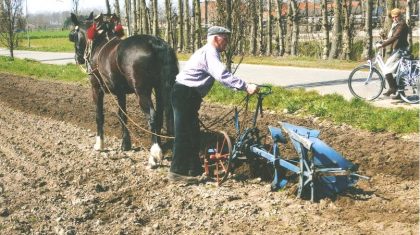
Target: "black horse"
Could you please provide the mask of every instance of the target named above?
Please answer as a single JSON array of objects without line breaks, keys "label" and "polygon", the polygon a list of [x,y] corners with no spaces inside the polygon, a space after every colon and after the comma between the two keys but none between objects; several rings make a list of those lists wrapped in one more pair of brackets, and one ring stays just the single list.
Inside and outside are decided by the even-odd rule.
[{"label": "black horse", "polygon": [[[153,144],[150,151],[149,164],[153,168],[162,158],[162,151],[160,147],[161,140],[160,136],[164,116],[165,116],[167,135],[173,135],[173,113],[170,100],[170,91],[175,81],[175,77],[178,73],[178,61],[174,50],[164,41],[157,37],[149,35],[137,35],[122,39],[114,35],[109,21],[93,22],[93,13],[85,22],[79,22],[75,14],[70,15],[75,28],[69,33],[69,39],[75,44],[75,59],[78,64],[87,64],[90,69],[90,78],[93,100],[96,105],[96,113],[97,135],[94,147],[97,151],[103,149],[103,137],[104,111],[103,107],[104,93],[110,92],[116,96],[119,107],[118,115],[122,126],[122,150],[131,150],[130,134],[127,128],[126,103],[126,94],[135,93],[142,111],[147,115],[150,130]],[[155,106],[152,99],[152,90],[155,94]]]}]

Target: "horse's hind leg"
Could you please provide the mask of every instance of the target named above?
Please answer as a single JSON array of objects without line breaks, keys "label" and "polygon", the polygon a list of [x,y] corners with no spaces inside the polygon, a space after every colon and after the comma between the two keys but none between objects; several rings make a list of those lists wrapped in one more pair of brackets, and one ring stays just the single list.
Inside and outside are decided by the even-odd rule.
[{"label": "horse's hind leg", "polygon": [[103,106],[104,100],[104,92],[98,87],[92,86],[92,97],[94,102],[96,106],[96,123],[97,127],[96,142],[95,141],[94,149],[98,151],[102,151],[104,147],[104,133],[103,129],[104,123],[104,110]]},{"label": "horse's hind leg", "polygon": [[128,128],[127,129],[127,124],[126,105],[126,94],[118,94],[117,97],[119,108],[118,114],[119,118],[122,128],[122,144],[121,149],[124,151],[130,150],[131,148],[131,140]]},{"label": "horse's hind leg", "polygon": [[[151,98],[151,92],[143,91],[137,91],[139,99],[140,106],[142,110],[146,115],[147,119],[148,119],[149,129],[152,133],[156,133],[158,135],[152,134],[151,140],[152,138],[152,146],[150,150],[149,163],[148,161],[149,167],[154,168],[159,164],[160,164],[163,159],[163,154],[160,145],[161,140],[160,136],[160,131],[162,126],[163,118],[163,111],[159,103],[161,98],[157,94],[156,96],[156,101],[158,109],[159,110],[155,110]],[[155,92],[158,94],[160,92]]]}]

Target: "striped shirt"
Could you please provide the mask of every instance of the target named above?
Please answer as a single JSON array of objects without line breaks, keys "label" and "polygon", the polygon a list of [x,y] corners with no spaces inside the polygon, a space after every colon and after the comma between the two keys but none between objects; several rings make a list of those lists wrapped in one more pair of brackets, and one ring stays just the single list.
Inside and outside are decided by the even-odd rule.
[{"label": "striped shirt", "polygon": [[235,76],[227,70],[225,65],[221,61],[220,54],[215,47],[208,43],[193,54],[186,64],[182,71],[176,76],[176,82],[186,86],[195,88],[203,98],[210,90],[215,80],[230,88],[238,90],[246,90],[247,85],[245,81]]}]

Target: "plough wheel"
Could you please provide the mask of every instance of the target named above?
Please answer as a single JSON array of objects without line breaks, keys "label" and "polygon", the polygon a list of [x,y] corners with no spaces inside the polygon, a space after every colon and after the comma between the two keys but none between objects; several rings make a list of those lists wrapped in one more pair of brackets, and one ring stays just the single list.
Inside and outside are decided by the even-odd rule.
[{"label": "plough wheel", "polygon": [[232,147],[231,140],[225,131],[220,131],[215,134],[215,138],[213,140],[210,144],[205,157],[204,162],[204,169],[207,176],[215,179],[218,185],[221,185],[227,178],[231,169],[230,158],[232,151]]}]

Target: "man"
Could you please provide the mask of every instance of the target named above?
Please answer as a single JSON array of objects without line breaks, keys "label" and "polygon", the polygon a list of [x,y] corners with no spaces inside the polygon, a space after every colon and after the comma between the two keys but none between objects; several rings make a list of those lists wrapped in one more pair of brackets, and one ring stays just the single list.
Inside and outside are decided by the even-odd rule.
[{"label": "man", "polygon": [[202,100],[210,90],[215,80],[230,88],[245,91],[249,94],[255,94],[258,90],[257,85],[247,83],[226,70],[226,66],[221,62],[220,53],[226,50],[229,40],[230,31],[224,27],[214,26],[208,29],[207,40],[207,44],[195,52],[186,64],[183,70],[176,76],[176,82],[172,91],[172,104],[174,112],[175,138],[173,152],[173,157],[168,178],[172,182],[194,183],[198,182],[198,178],[203,172],[199,157],[200,137],[200,130],[198,114]]},{"label": "man", "polygon": [[[409,29],[407,25],[401,18],[401,9],[396,8],[391,11],[391,15],[393,22],[390,31],[388,35],[388,39],[378,46],[378,49],[391,45],[393,50],[392,54],[396,56],[391,55],[386,63],[387,67],[392,67],[401,57],[399,50],[408,50],[409,45],[407,40]],[[387,73],[385,77],[389,85],[389,90],[382,95],[389,96],[397,92],[397,85],[395,80],[392,75],[392,73]],[[398,96],[394,98],[399,98]]]}]

